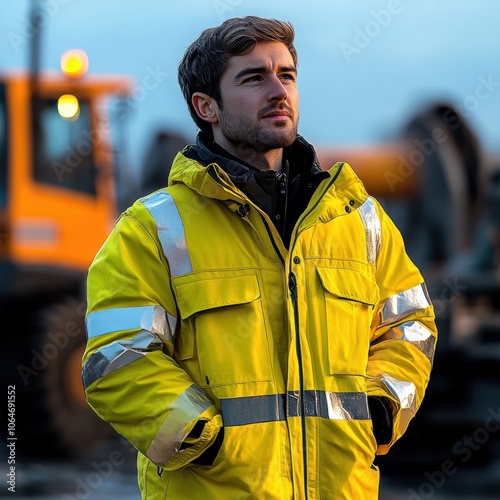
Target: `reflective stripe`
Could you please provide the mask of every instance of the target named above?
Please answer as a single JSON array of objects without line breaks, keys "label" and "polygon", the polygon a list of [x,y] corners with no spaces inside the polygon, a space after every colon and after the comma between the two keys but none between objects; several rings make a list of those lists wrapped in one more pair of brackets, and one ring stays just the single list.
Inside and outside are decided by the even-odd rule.
[{"label": "reflective stripe", "polygon": [[[300,417],[302,413],[302,406],[299,392],[288,392],[285,409],[285,394],[276,394],[260,396],[221,399],[222,412],[225,426],[235,426],[284,420],[287,417]],[[333,420],[365,420],[370,419],[366,393],[344,392],[307,391],[304,393],[305,417],[318,417]]]},{"label": "reflective stripe", "polygon": [[162,349],[162,344],[159,338],[155,335],[149,332],[143,330],[132,339],[112,342],[92,354],[85,363],[82,369],[82,381],[86,390],[92,383],[114,371],[119,369],[143,357],[148,352],[154,351]]},{"label": "reflective stripe", "polygon": [[201,388],[193,384],[177,397],[167,408],[169,413],[160,427],[147,452],[146,455],[151,461],[157,464],[166,464],[171,456],[179,450],[180,445],[189,433],[186,428],[192,421],[198,419],[200,415],[213,405],[212,403]]},{"label": "reflective stripe", "polygon": [[126,307],[109,309],[93,312],[88,315],[86,319],[87,333],[89,339],[99,336],[119,331],[138,329],[147,330],[157,335],[163,340],[168,341],[172,341],[172,336],[167,319],[166,311],[160,306],[141,306],[137,307]]},{"label": "reflective stripe", "polygon": [[374,344],[387,340],[393,339],[406,341],[413,345],[423,353],[429,360],[432,365],[435,351],[435,339],[433,336],[431,331],[426,328],[420,323],[416,321],[409,321],[411,322],[406,322],[392,328],[379,338]]},{"label": "reflective stripe", "polygon": [[184,228],[180,215],[173,199],[170,194],[163,190],[154,193],[142,199],[142,202],[148,210],[156,223],[158,235],[164,254],[167,259],[172,277],[192,272],[192,268],[190,259],[186,244]]},{"label": "reflective stripe", "polygon": [[272,394],[270,395],[256,396],[221,399],[221,403],[224,426],[239,426],[256,423],[285,420],[285,394]]},{"label": "reflective stripe", "polygon": [[382,309],[382,325],[395,322],[418,310],[424,309],[431,305],[431,302],[425,283],[422,283],[412,288],[387,298],[384,302]]},{"label": "reflective stripe", "polygon": [[[365,420],[370,419],[366,393],[348,392],[305,391],[304,395],[305,401],[305,409],[306,417],[319,417],[334,420]],[[293,414],[290,410],[292,407],[289,405],[289,416],[301,416],[300,408],[293,407]],[[294,397],[295,402],[298,399]]]},{"label": "reflective stripe", "polygon": [[382,374],[380,379],[397,399],[401,407],[401,414],[398,431],[401,435],[405,431],[410,421],[414,416],[416,412],[416,390],[415,385],[411,382],[399,380],[386,374]]},{"label": "reflective stripe", "polygon": [[368,263],[375,263],[379,252],[381,240],[381,224],[376,209],[375,205],[372,199],[368,198],[359,208],[358,210],[365,228],[367,249],[367,257]]}]

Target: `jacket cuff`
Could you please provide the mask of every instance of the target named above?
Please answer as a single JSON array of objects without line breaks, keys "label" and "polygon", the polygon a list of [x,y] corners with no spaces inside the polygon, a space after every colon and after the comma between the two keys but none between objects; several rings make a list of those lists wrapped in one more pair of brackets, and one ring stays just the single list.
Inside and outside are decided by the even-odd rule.
[{"label": "jacket cuff", "polygon": [[220,431],[222,427],[222,419],[220,415],[215,415],[212,419],[208,420],[200,419],[193,427],[182,443],[180,443],[178,450],[170,457],[167,464],[162,467],[167,471],[175,470],[181,467],[188,466],[203,455],[206,451],[212,447],[217,439],[221,440]]},{"label": "jacket cuff", "polygon": [[194,459],[191,463],[196,465],[209,466],[213,465],[214,462],[222,445],[224,437],[224,429],[225,428],[221,427],[218,433],[214,442],[198,457]]}]

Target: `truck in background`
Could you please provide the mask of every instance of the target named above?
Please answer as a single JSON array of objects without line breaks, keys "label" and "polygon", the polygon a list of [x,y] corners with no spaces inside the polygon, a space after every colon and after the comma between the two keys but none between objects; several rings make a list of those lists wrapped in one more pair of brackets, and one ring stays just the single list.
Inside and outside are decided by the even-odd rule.
[{"label": "truck in background", "polygon": [[17,433],[23,438],[19,442],[30,452],[37,450],[57,453],[86,449],[110,434],[111,429],[95,415],[86,403],[80,376],[82,355],[85,342],[85,279],[89,264],[111,229],[118,213],[113,168],[114,157],[109,116],[109,97],[127,96],[131,90],[131,81],[127,77],[104,75],[89,76],[86,72],[88,61],[84,51],[72,50],[64,53],[61,59],[61,73],[38,72],[13,72],[0,75],[0,312],[4,361],[1,374],[5,386],[16,385]]}]

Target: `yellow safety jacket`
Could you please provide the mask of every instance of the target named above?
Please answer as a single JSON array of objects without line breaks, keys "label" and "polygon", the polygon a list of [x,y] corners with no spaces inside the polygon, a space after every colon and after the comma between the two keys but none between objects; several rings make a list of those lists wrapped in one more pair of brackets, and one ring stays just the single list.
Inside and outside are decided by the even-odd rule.
[{"label": "yellow safety jacket", "polygon": [[[144,499],[235,500],[375,499],[378,495],[379,469],[373,464],[376,453],[383,454],[401,436],[420,405],[429,379],[437,335],[433,308],[421,274],[407,256],[400,233],[377,201],[369,195],[349,165],[339,162],[330,169],[294,228],[288,252],[269,218],[242,193],[216,163],[205,167],[179,153],[171,170],[169,186],[139,200],[121,216],[88,270],[87,345],[83,360],[82,376],[90,406],[138,449],[138,481]],[[387,445],[377,447],[367,402],[368,395],[389,398],[393,413],[392,441]],[[213,462],[203,465],[196,462],[223,436],[222,444]],[[200,433],[192,433],[198,421],[204,421]]]}]

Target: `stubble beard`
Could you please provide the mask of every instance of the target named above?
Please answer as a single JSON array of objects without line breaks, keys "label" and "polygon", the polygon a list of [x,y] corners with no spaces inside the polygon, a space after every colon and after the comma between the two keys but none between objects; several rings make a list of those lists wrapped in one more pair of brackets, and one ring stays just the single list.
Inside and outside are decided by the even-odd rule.
[{"label": "stubble beard", "polygon": [[[260,153],[266,153],[272,150],[283,148],[291,145],[295,140],[297,136],[298,122],[293,120],[293,115],[281,122],[276,122],[270,127],[266,128],[258,124],[247,119],[243,121],[240,115],[223,112],[220,116],[219,122],[221,131],[225,138],[232,144],[234,148],[240,151],[254,151]],[[292,128],[287,124],[289,120],[293,121]]]}]

